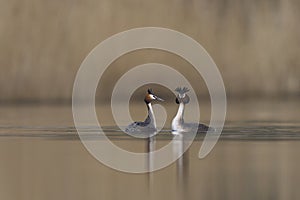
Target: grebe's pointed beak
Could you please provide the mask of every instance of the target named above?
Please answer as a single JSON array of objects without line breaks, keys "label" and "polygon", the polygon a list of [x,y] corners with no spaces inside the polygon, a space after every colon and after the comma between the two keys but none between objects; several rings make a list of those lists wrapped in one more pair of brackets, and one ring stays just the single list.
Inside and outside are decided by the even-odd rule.
[{"label": "grebe's pointed beak", "polygon": [[164,100],[160,98],[155,95],[153,95],[156,100],[160,101],[164,101]]}]

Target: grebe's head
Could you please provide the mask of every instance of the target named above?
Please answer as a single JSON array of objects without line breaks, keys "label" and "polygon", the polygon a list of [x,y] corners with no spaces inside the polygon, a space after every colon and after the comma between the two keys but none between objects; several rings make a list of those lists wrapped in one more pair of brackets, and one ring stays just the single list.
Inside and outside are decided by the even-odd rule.
[{"label": "grebe's head", "polygon": [[178,87],[174,90],[179,93],[178,94],[176,97],[176,103],[178,104],[182,103],[184,104],[188,104],[190,100],[189,96],[186,94],[189,90],[189,89],[185,87],[181,88],[182,87]]},{"label": "grebe's head", "polygon": [[144,101],[146,102],[144,103],[148,103],[147,104],[152,102],[154,100],[163,101],[165,101],[154,94],[153,93],[151,87],[150,89],[149,87],[148,92],[145,97]]}]

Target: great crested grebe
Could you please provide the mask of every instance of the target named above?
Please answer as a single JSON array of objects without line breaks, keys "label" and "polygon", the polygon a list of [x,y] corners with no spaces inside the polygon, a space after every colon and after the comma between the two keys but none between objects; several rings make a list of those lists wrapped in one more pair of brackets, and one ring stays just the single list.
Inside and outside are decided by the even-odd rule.
[{"label": "great crested grebe", "polygon": [[134,122],[128,126],[125,130],[125,132],[130,133],[143,133],[154,132],[157,130],[156,127],[156,123],[154,114],[151,103],[154,100],[163,101],[165,101],[154,94],[153,95],[152,89],[148,89],[148,93],[146,95],[144,99],[145,104],[146,103],[148,110],[148,115],[144,122]]},{"label": "great crested grebe", "polygon": [[185,87],[181,88],[179,87],[174,90],[179,93],[178,94],[176,97],[176,103],[179,104],[179,107],[176,115],[172,121],[172,131],[181,132],[189,132],[193,131],[202,132],[213,131],[214,129],[204,124],[198,123],[185,123],[183,118],[185,106],[185,104],[188,104],[190,100],[189,96],[186,94],[189,90],[189,89]]}]

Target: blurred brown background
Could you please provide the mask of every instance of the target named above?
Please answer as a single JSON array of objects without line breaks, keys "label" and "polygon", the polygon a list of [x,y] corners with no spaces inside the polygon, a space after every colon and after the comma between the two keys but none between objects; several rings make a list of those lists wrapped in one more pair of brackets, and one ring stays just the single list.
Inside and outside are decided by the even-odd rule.
[{"label": "blurred brown background", "polygon": [[[219,67],[229,96],[236,97],[250,96],[269,97],[295,96],[300,94],[300,55],[300,29],[298,24],[300,17],[300,2],[296,0],[198,0],[181,0],[169,1],[153,0],[149,1],[127,0],[62,0],[58,1],[38,0],[13,0],[0,2],[0,65],[1,69],[0,80],[0,102],[37,101],[50,101],[69,102],[71,98],[73,83],[77,71],[85,56],[99,43],[113,34],[133,28],[148,26],[155,26],[169,28],[182,32],[192,37],[204,46]],[[119,77],[124,70],[123,66],[132,66],[146,62],[160,62],[165,64],[174,65],[179,69],[187,69],[183,61],[174,60],[171,55],[157,51],[150,53],[146,52],[136,52],[131,55],[124,56],[111,65],[115,66],[108,77]],[[107,88],[111,89],[110,83],[106,81]],[[202,92],[201,87],[198,92]]]}]

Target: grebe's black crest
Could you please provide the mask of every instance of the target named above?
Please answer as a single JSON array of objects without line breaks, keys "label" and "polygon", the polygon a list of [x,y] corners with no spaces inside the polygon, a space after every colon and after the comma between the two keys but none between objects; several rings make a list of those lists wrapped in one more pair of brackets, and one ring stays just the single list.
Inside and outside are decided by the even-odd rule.
[{"label": "grebe's black crest", "polygon": [[183,95],[188,92],[189,92],[189,89],[186,87],[180,88],[182,87],[178,87],[174,90],[177,92],[182,95]]},{"label": "grebe's black crest", "polygon": [[185,93],[189,92],[189,89],[186,87],[180,88],[182,87],[178,87],[174,90],[179,93],[176,97],[176,103],[178,104],[182,103],[186,104],[189,103],[190,99],[188,95]]},{"label": "grebe's black crest", "polygon": [[148,89],[148,94],[153,94],[153,92],[151,88]]}]

